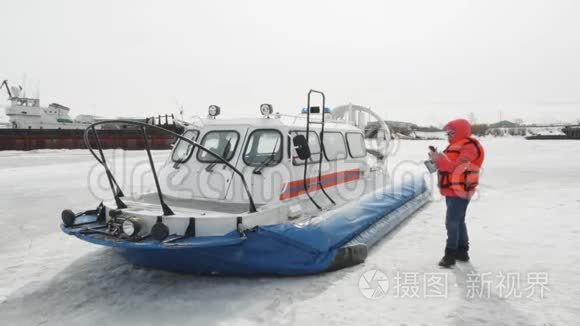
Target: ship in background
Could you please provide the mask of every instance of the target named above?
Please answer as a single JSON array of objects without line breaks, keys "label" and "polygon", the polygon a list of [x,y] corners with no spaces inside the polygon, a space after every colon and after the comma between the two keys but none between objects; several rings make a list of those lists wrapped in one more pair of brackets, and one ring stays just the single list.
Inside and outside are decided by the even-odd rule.
[{"label": "ship in background", "polygon": [[569,139],[580,140],[580,125],[568,125],[559,130],[560,131],[555,133],[552,131],[550,129],[548,133],[542,132],[530,132],[531,135],[527,136],[526,135],[526,139],[531,140],[556,140]]},{"label": "ship in background", "polygon": [[[46,107],[41,106],[39,98],[31,98],[24,95],[21,87],[9,86],[5,79],[0,85],[0,89],[5,88],[8,94],[9,105],[4,109],[8,121],[0,124],[0,150],[68,149],[79,149],[86,148],[83,139],[85,129],[92,123],[107,120],[103,118],[91,115],[78,115],[72,119],[70,115],[70,108],[57,103],[50,104]],[[103,124],[95,130],[99,135],[103,148],[116,148],[130,150],[136,150],[145,148],[145,141],[140,131],[131,125]],[[182,132],[185,124],[171,115],[161,115],[156,117],[142,118],[123,118],[124,120],[142,122],[162,127],[178,133]],[[148,139],[151,149],[170,149],[174,139],[162,133],[156,132],[151,132]]]}]

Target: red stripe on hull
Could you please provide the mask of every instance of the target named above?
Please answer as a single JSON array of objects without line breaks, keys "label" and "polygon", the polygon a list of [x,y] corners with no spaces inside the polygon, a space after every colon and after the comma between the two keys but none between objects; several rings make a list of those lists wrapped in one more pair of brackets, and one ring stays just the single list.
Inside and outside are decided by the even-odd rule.
[{"label": "red stripe on hull", "polygon": [[[361,172],[360,169],[353,169],[327,174],[321,176],[321,183],[325,189],[341,184],[353,181],[360,179]],[[301,195],[306,193],[304,186],[304,180],[296,180],[288,183],[286,187],[286,191],[279,196],[280,200],[287,200]],[[318,183],[318,177],[311,177],[306,179],[306,184],[309,192],[312,192],[320,190],[320,186]]]}]

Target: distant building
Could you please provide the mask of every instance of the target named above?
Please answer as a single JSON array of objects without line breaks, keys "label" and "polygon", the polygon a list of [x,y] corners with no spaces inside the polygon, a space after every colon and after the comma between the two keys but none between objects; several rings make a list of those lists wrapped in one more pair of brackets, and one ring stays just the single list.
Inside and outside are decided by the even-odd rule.
[{"label": "distant building", "polygon": [[490,128],[514,128],[518,127],[518,124],[515,123],[507,120],[502,120],[502,121],[492,124],[489,125]]},{"label": "distant building", "polygon": [[415,130],[419,128],[419,126],[415,124],[407,122],[397,121],[385,121],[385,122],[389,128],[394,129],[398,129]]}]

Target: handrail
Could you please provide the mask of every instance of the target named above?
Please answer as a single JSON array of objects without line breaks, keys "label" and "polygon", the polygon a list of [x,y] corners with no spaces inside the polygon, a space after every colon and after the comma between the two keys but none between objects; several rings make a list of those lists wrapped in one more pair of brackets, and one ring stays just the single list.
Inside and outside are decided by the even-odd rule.
[{"label": "handrail", "polygon": [[[334,205],[336,205],[335,201],[330,197],[324,188],[321,178],[322,174],[322,161],[324,157],[324,141],[325,111],[325,95],[323,92],[311,89],[308,93],[307,98],[306,137],[306,141],[309,145],[309,139],[310,127],[311,95],[315,93],[320,95],[322,99],[322,113],[321,121],[316,123],[321,123],[320,142],[320,150],[321,148],[320,157],[318,163],[318,173],[317,182],[318,186],[323,193],[330,201]],[[306,182],[307,178],[308,164],[308,158],[304,162],[304,167],[303,180],[304,188],[305,192],[311,201],[318,209],[323,209],[314,199],[309,193],[308,186]]]},{"label": "handrail", "polygon": [[[314,199],[310,194],[308,189],[309,185],[307,183],[308,161],[309,157],[304,160],[303,183],[304,191],[312,203],[321,211],[322,208]],[[306,144],[310,144],[309,138],[310,130],[310,97],[313,90],[309,90],[307,98],[307,109],[306,132]],[[322,94],[323,102],[322,114],[324,115],[324,105],[325,103],[324,98],[324,94]],[[321,149],[319,161],[322,159],[323,153],[323,149],[321,146]]]},{"label": "handrail", "polygon": [[[124,196],[124,195],[121,189],[106,163],[106,160],[99,137],[94,126],[89,126],[85,131],[84,139],[85,137],[85,143],[90,150],[92,154],[97,160],[97,161],[101,163],[105,169],[110,186],[118,209],[127,208],[120,198]],[[98,147],[101,158],[100,160],[93,151],[87,139],[89,128],[93,131]],[[114,184],[117,188],[115,190]]]},{"label": "handrail", "polygon": [[164,217],[165,216],[170,215],[174,215],[174,213],[165,202],[162,194],[157,174],[155,168],[154,162],[151,154],[150,147],[148,140],[146,127],[141,126],[142,134],[146,150],[154,179],[158,194]]},{"label": "handrail", "polygon": [[[149,128],[163,132],[179,139],[206,152],[222,163],[232,169],[235,173],[239,175],[249,200],[249,210],[252,214],[257,211],[251,192],[250,192],[243,174],[234,166],[221,156],[196,142],[180,135],[172,131],[156,126],[136,121],[126,120],[105,120],[103,121],[95,122],[87,127],[84,134],[84,141],[87,147],[96,160],[104,166],[107,172],[108,177],[110,176],[109,181],[118,205],[119,203],[117,194],[113,188],[113,181],[116,185],[114,178],[107,165],[102,153],[102,149],[99,138],[94,127],[99,125],[115,123],[119,123],[140,126],[142,129]],[[93,130],[95,134],[101,155],[102,160],[97,156],[90,143],[89,138],[89,130]]]},{"label": "handrail", "polygon": [[325,152],[326,154],[324,142],[325,126],[326,121],[325,120],[326,113],[325,112],[326,105],[325,102],[325,95],[323,92],[311,89],[308,94],[308,111],[310,111],[310,97],[312,93],[317,93],[322,96],[322,109],[321,116],[322,114],[321,125],[320,140],[321,152],[319,161],[318,176],[318,184],[320,189],[333,205],[336,205],[335,201],[329,196],[324,187],[322,183],[322,162],[325,157]]}]

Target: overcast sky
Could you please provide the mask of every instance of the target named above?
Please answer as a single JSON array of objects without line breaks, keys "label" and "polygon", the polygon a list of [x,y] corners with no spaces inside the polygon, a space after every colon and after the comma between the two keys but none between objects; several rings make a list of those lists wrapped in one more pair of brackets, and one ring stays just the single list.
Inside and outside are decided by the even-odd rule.
[{"label": "overcast sky", "polygon": [[[330,107],[350,102],[370,106],[389,119],[438,124],[455,117],[466,117],[472,111],[480,122],[497,121],[501,111],[506,119],[522,118],[527,121],[575,121],[580,118],[580,1],[507,1],[433,1],[272,1],[56,1],[19,1],[1,1],[0,79],[25,84],[30,96],[39,89],[42,104],[57,102],[71,107],[74,115],[80,113],[108,116],[130,116],[177,112],[176,100],[184,106],[186,116],[206,113],[208,104],[219,104],[226,116],[257,114],[259,103],[272,103],[277,111],[294,114],[304,105],[308,88],[324,90]],[[0,94],[0,102],[5,103],[6,95]]]}]

